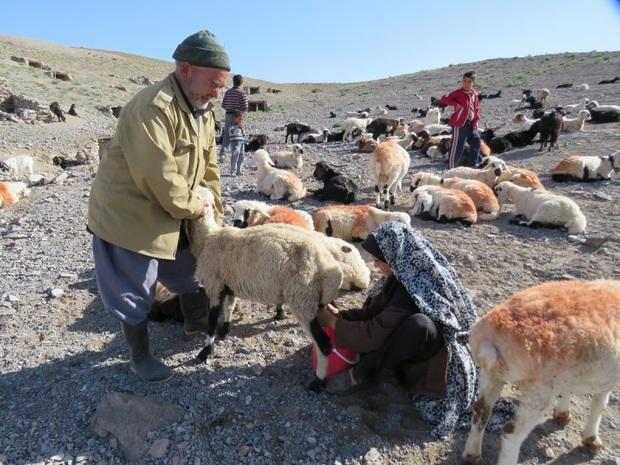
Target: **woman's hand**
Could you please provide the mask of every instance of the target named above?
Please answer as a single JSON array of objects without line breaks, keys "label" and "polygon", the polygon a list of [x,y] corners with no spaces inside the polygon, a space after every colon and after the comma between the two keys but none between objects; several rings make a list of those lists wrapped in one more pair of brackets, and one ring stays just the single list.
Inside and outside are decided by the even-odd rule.
[{"label": "woman's hand", "polygon": [[328,327],[332,329],[335,329],[336,322],[338,318],[332,313],[328,310],[329,304],[328,307],[320,310],[317,314],[317,319],[319,323],[322,327]]},{"label": "woman's hand", "polygon": [[328,311],[333,315],[339,317],[340,314],[340,310],[331,304],[327,304],[326,309]]}]

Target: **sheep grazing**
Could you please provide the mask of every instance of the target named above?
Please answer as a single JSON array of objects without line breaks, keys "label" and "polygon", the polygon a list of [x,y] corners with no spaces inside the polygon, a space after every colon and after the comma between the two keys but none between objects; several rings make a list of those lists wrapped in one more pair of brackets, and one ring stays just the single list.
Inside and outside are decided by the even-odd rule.
[{"label": "sheep grazing", "polygon": [[442,178],[448,178],[457,177],[465,179],[475,179],[482,182],[490,187],[494,187],[496,178],[501,175],[505,171],[509,171],[505,162],[500,159],[496,159],[489,162],[484,168],[480,169],[460,166],[446,171],[442,174]]},{"label": "sheep grazing", "polygon": [[295,210],[285,206],[275,205],[269,205],[263,202],[251,200],[239,200],[233,206],[233,226],[242,228],[274,223],[284,223],[310,230],[314,229],[312,218],[309,214],[301,210]]},{"label": "sheep grazing", "polygon": [[291,143],[293,143],[293,139],[294,135],[297,135],[297,143],[299,143],[302,134],[310,131],[311,127],[308,125],[298,122],[290,123],[285,125],[286,129],[285,143],[287,143],[290,135]]},{"label": "sheep grazing", "polygon": [[12,205],[17,202],[22,198],[30,195],[30,191],[27,186],[24,182],[6,182],[0,181],[0,208],[5,207]]},{"label": "sheep grazing", "polygon": [[508,181],[502,181],[494,189],[500,203],[511,201],[515,207],[515,218],[510,220],[510,224],[515,224],[535,228],[539,226],[550,228],[558,228],[567,230],[569,234],[580,234],[585,232],[587,224],[586,219],[575,202],[567,197],[546,191],[522,187]]},{"label": "sheep grazing", "polygon": [[28,155],[18,155],[20,156],[13,157],[0,162],[0,170],[6,173],[11,178],[17,180],[34,174],[34,159]]},{"label": "sheep grazing", "polygon": [[303,166],[303,160],[302,156],[304,152],[303,147],[299,144],[294,144],[292,151],[277,151],[272,153],[270,157],[274,164],[279,168],[292,168],[301,169]]},{"label": "sheep grazing", "polygon": [[570,118],[570,119],[563,115],[563,121],[562,130],[568,132],[576,132],[583,131],[585,121],[589,120],[591,118],[589,110],[581,110],[578,114],[576,118]]},{"label": "sheep grazing", "polygon": [[320,161],[315,164],[315,169],[313,173],[313,177],[318,180],[323,182],[323,188],[313,191],[314,196],[321,201],[332,200],[337,202],[341,202],[345,204],[349,204],[355,201],[359,192],[359,188],[351,178],[336,171],[326,161]]},{"label": "sheep grazing", "polygon": [[368,125],[373,120],[370,118],[349,118],[343,121],[342,128],[344,131],[343,137],[343,141],[348,141],[352,134],[355,129],[357,129],[362,133],[364,133]]},{"label": "sheep grazing", "polygon": [[196,277],[203,286],[210,303],[207,342],[196,358],[205,361],[212,352],[217,322],[223,306],[225,317],[234,307],[237,298],[278,307],[286,306],[315,345],[318,358],[315,378],[309,388],[317,393],[324,387],[327,371],[327,358],[332,348],[329,339],[316,318],[317,312],[336,298],[342,281],[342,272],[333,257],[311,231],[283,224],[271,224],[242,229],[218,226],[214,216],[214,203],[207,202],[207,214],[203,217],[190,222],[191,249],[197,260]]},{"label": "sheep grazing", "polygon": [[549,143],[548,151],[550,151],[557,143],[559,136],[563,129],[564,120],[562,115],[557,111],[553,110],[546,114],[539,120],[538,125],[540,136],[540,141],[541,143],[539,151],[542,151],[545,146]]},{"label": "sheep grazing", "polygon": [[592,182],[602,180],[610,180],[612,171],[618,173],[620,170],[620,150],[606,156],[597,157],[595,156],[581,156],[579,155],[571,156],[561,161],[552,171],[551,177],[553,181],[560,182],[576,181],[579,182]]},{"label": "sheep grazing", "polygon": [[378,140],[381,135],[389,136],[393,136],[400,123],[398,120],[389,118],[376,118],[367,125],[365,130],[372,134],[373,139]]},{"label": "sheep grazing", "polygon": [[408,212],[412,215],[417,216],[424,220],[433,219],[440,223],[453,222],[459,222],[466,226],[470,226],[477,221],[477,210],[472,200],[466,193],[459,190],[440,187],[436,186],[427,185],[416,188],[413,193],[414,207]]},{"label": "sheep grazing", "polygon": [[63,111],[60,106],[58,102],[52,102],[49,107],[50,111],[56,116],[59,122],[66,122],[66,118]]},{"label": "sheep grazing", "polygon": [[313,221],[315,230],[331,237],[336,237],[351,242],[363,241],[374,229],[384,222],[393,220],[405,223],[410,225],[410,218],[408,214],[403,212],[387,212],[371,206],[365,205],[333,205],[317,210],[313,215]]},{"label": "sheep grazing", "polygon": [[264,147],[269,141],[269,136],[262,134],[259,134],[251,136],[249,141],[244,143],[244,149],[245,153],[254,152]]},{"label": "sheep grazing", "polygon": [[259,149],[255,154],[257,169],[257,193],[264,195],[273,200],[286,199],[290,201],[295,201],[307,196],[307,191],[303,184],[297,175],[291,171],[276,168],[270,158],[268,153],[263,149]]},{"label": "sheep grazing", "polygon": [[486,423],[505,383],[515,384],[522,394],[517,412],[504,427],[498,465],[517,465],[521,445],[530,432],[543,418],[556,397],[558,401],[552,415],[561,426],[571,421],[570,404],[572,395],[591,395],[590,415],[582,433],[582,444],[593,453],[599,452],[603,446],[598,431],[602,413],[614,388],[620,384],[620,281],[603,279],[593,281],[552,281],[517,292],[506,301],[491,310],[472,326],[469,336],[469,342],[474,360],[480,367],[478,400],[474,404],[473,422],[462,457],[469,464],[483,464],[481,449]]},{"label": "sheep grazing", "polygon": [[402,180],[407,173],[410,165],[410,157],[407,151],[402,147],[390,139],[379,144],[376,149],[372,152],[368,165],[369,169],[374,181],[374,187],[376,194],[376,207],[388,210],[390,205],[395,205],[395,193],[397,189],[402,190]]},{"label": "sheep grazing", "polygon": [[619,81],[620,81],[620,77],[616,77],[610,80],[603,80],[598,83],[600,85],[609,84],[613,84]]}]

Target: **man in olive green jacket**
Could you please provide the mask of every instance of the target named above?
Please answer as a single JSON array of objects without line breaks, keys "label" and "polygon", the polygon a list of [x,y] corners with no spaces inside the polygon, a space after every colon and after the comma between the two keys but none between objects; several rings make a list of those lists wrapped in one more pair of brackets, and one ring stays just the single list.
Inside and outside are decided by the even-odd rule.
[{"label": "man in olive green jacket", "polygon": [[222,45],[209,31],[203,30],[186,38],[174,51],[175,71],[161,81],[140,91],[122,110],[115,134],[104,151],[89,199],[88,229],[93,233],[93,251],[99,291],[105,308],[119,320],[130,352],[130,368],[147,382],[163,382],[173,376],[172,370],[150,353],[146,318],[154,298],[157,280],[172,292],[180,295],[181,308],[185,318],[184,329],[189,336],[207,328],[209,301],[194,275],[196,262],[189,249],[189,241],[184,222],[204,215],[204,204],[193,192],[198,185],[209,187],[215,195],[218,221],[223,219],[220,176],[217,160],[212,99],[218,98],[230,70],[229,58]]}]

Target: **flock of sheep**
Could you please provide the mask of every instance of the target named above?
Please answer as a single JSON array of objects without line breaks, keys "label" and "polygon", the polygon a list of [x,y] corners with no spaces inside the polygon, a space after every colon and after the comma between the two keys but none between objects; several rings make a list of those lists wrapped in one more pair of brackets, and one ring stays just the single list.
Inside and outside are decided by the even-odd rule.
[{"label": "flock of sheep", "polygon": [[[228,334],[237,298],[276,307],[279,318],[285,305],[318,349],[316,376],[309,388],[318,392],[324,386],[331,343],[315,317],[318,311],[336,298],[339,290],[362,290],[370,285],[370,271],[359,252],[350,242],[361,241],[383,221],[411,222],[411,215],[440,222],[459,222],[467,226],[499,218],[503,203],[512,202],[516,217],[510,222],[530,227],[562,228],[570,234],[584,234],[588,222],[577,204],[568,197],[546,190],[535,172],[509,165],[497,155],[522,143],[528,145],[540,133],[541,151],[547,138],[551,149],[563,130],[580,131],[592,114],[609,119],[620,114],[620,106],[603,105],[583,99],[578,103],[556,108],[530,119],[521,112],[513,116],[520,129],[499,137],[485,134],[484,160],[478,168],[457,167],[439,174],[422,172],[410,173],[411,149],[436,159],[446,153],[451,139],[439,106],[427,109],[424,119],[407,123],[384,116],[372,119],[366,111],[345,120],[338,134],[297,123],[288,124],[286,139],[298,136],[291,150],[269,153],[263,147],[255,151],[256,191],[271,202],[243,200],[234,204],[233,227],[218,225],[215,220],[213,196],[208,189],[197,193],[209,205],[207,216],[191,221],[192,249],[198,261],[197,276],[210,298],[210,325],[207,341],[197,358],[205,360],[213,350],[218,316],[223,312],[224,324],[219,336]],[[504,383],[515,383],[525,395],[517,413],[504,430],[499,464],[516,464],[520,445],[557,395],[562,395],[553,415],[564,424],[569,420],[570,394],[593,393],[591,417],[583,431],[583,444],[595,453],[603,446],[597,432],[600,417],[612,390],[620,383],[620,283],[608,279],[591,282],[549,283],[522,291],[488,313],[473,328],[469,340],[475,360],[481,368],[479,398],[474,407],[474,420],[463,458],[470,463],[481,464],[481,443],[486,421]],[[367,166],[375,196],[374,205],[357,205],[359,185],[325,161],[315,164],[314,176],[324,187],[311,192],[294,171],[303,168],[304,143],[319,143],[331,140],[356,143],[358,150],[370,152]],[[561,161],[553,170],[551,179],[556,182],[593,182],[611,179],[612,172],[620,172],[620,150],[606,156],[571,156]],[[0,168],[12,181],[0,182],[0,207],[8,207],[30,192],[22,179],[33,174],[33,158],[22,156],[0,161]],[[408,213],[391,210],[408,175],[413,207]],[[280,202],[302,202],[310,197],[331,202],[311,215]],[[526,94],[522,101],[540,109],[549,93],[539,91],[536,98]]]}]

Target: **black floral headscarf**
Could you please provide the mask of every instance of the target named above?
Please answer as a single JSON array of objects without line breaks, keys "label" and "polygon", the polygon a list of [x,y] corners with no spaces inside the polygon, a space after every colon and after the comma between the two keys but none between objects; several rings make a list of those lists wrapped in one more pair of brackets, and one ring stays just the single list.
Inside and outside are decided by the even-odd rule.
[{"label": "black floral headscarf", "polygon": [[[477,313],[471,300],[451,265],[441,253],[426,239],[413,228],[401,222],[391,221],[382,224],[372,232],[388,264],[396,277],[405,287],[422,313],[438,324],[448,350],[449,355],[446,397],[441,400],[431,396],[414,396],[414,403],[423,419],[435,427],[430,433],[436,438],[444,438],[457,428],[468,427],[471,423],[471,416],[477,388],[477,370],[467,340],[469,329],[478,319]],[[508,405],[508,412],[498,418],[495,414],[489,421],[488,429],[496,429],[502,426],[509,418],[512,412]],[[370,297],[380,292],[387,278],[382,278],[369,292]]]}]

